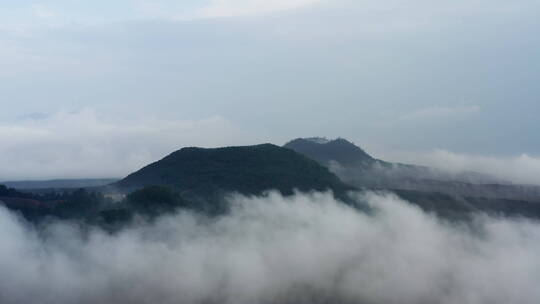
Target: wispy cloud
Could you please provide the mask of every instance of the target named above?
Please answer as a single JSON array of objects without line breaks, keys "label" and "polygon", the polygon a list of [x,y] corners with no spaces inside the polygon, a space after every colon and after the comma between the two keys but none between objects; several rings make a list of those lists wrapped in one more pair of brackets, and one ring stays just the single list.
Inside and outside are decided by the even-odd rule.
[{"label": "wispy cloud", "polygon": [[478,113],[481,111],[481,107],[477,105],[469,105],[465,106],[435,106],[418,109],[408,113],[399,116],[399,120],[403,121],[418,120],[426,119],[443,118],[461,117],[472,114]]},{"label": "wispy cloud", "polygon": [[381,157],[391,160],[408,163],[424,165],[445,170],[453,173],[457,173],[467,171],[473,171],[488,174],[498,178],[516,183],[527,184],[536,184],[540,185],[540,157],[536,157],[525,153],[519,155],[508,157],[501,157],[458,153],[442,149],[436,149],[431,151],[423,151],[409,152],[397,151],[386,153],[381,153]]},{"label": "wispy cloud", "polygon": [[31,6],[34,16],[41,18],[51,18],[57,16],[57,14],[56,12],[45,5],[43,4],[35,4]]},{"label": "wispy cloud", "polygon": [[248,134],[242,131],[223,117],[216,116],[205,119],[188,121],[178,120],[160,120],[152,118],[131,119],[126,121],[119,118],[105,119],[90,109],[73,112],[59,112],[49,116],[27,116],[16,122],[0,125],[0,137],[2,141],[0,148],[0,180],[36,178],[122,176],[164,156],[169,153],[184,146],[218,146],[230,144],[245,144],[250,143]]},{"label": "wispy cloud", "polygon": [[321,0],[274,0],[270,1],[266,0],[213,0],[206,5],[184,14],[180,14],[176,16],[176,19],[190,19],[205,18],[228,17],[245,16],[256,15],[280,11],[295,9],[319,2]]},{"label": "wispy cloud", "polygon": [[141,224],[113,234],[94,229],[78,231],[77,226],[60,223],[47,224],[40,233],[27,226],[6,210],[0,207],[0,299],[4,303],[85,303],[184,303],[189,304],[212,303],[238,304],[287,303],[399,303],[404,304],[423,303],[444,304],[467,303],[536,303],[540,294],[537,284],[540,273],[540,225],[534,222],[488,218],[477,218],[475,224],[483,233],[476,233],[465,227],[442,222],[392,195],[366,194],[363,199],[372,205],[375,211],[370,216],[335,201],[329,194],[302,194],[285,198],[273,193],[265,197],[233,197],[231,210],[227,215],[209,220],[188,211],[160,219],[152,224]]}]

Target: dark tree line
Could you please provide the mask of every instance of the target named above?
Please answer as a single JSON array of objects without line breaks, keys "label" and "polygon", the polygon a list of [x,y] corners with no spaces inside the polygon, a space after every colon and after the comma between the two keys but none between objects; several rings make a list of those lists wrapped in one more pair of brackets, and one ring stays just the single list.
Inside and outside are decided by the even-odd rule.
[{"label": "dark tree line", "polygon": [[7,208],[20,215],[30,222],[39,223],[48,220],[60,220],[75,221],[93,225],[98,225],[107,228],[119,228],[131,221],[135,215],[151,220],[167,213],[171,213],[180,208],[191,208],[195,206],[181,197],[180,193],[168,187],[160,186],[149,186],[133,192],[120,202],[116,202],[97,191],[92,191],[85,189],[80,189],[62,192],[54,191],[47,193],[35,194],[23,192],[0,185],[0,200]]}]

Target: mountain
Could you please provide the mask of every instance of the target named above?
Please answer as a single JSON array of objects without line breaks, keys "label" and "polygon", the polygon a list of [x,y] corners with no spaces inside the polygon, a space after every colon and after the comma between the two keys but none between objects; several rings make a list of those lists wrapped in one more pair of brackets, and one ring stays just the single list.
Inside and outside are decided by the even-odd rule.
[{"label": "mountain", "polygon": [[339,138],[332,140],[319,137],[311,138],[298,138],[286,143],[283,147],[288,148],[305,155],[310,158],[329,168],[341,178],[345,181],[367,187],[387,186],[391,179],[421,175],[426,176],[430,168],[425,167],[388,162],[377,159],[368,154],[361,148],[343,138]]},{"label": "mountain", "polygon": [[[82,220],[114,230],[128,222],[137,214],[152,218],[180,208],[186,208],[209,214],[220,214],[228,209],[224,195],[233,192],[249,195],[258,195],[267,190],[276,190],[285,195],[294,194],[295,189],[302,191],[319,191],[332,190],[336,198],[364,209],[368,209],[362,200],[355,201],[346,195],[348,191],[358,189],[387,190],[424,209],[450,219],[466,219],[472,214],[483,212],[506,216],[521,216],[540,219],[540,204],[536,199],[540,193],[526,186],[486,184],[482,185],[462,182],[426,179],[435,175],[430,168],[385,162],[372,157],[360,148],[343,139],[331,140],[315,138],[311,139],[297,139],[282,147],[270,144],[207,149],[190,147],[181,149],[129,175],[125,178],[107,186],[57,192],[23,192],[0,185],[0,204],[20,213],[29,220],[39,222],[50,217],[78,221]],[[302,154],[292,149],[307,153]]]},{"label": "mountain", "polygon": [[344,183],[326,168],[310,158],[289,149],[270,144],[252,146],[230,147],[208,149],[191,147],[181,149],[129,175],[124,179],[105,186],[74,190],[68,189],[61,192],[20,191],[0,185],[0,204],[19,213],[32,222],[39,222],[50,217],[78,221],[82,220],[88,223],[101,225],[107,229],[114,229],[130,221],[135,214],[152,218],[182,208],[186,208],[209,214],[221,214],[227,211],[228,206],[225,195],[229,193],[238,193],[246,195],[259,195],[268,190],[276,190],[285,195],[292,195],[297,190],[302,192],[331,190],[335,197],[347,203],[351,202],[346,191],[356,189]]},{"label": "mountain", "polygon": [[[454,175],[431,168],[423,166],[389,162],[375,158],[353,143],[343,138],[339,138],[332,140],[319,137],[311,138],[297,138],[285,144],[284,147],[305,155],[314,160],[330,168],[336,172],[343,173],[341,177],[346,180],[351,179],[350,174],[357,175],[360,169],[364,175],[362,178],[366,186],[375,186],[380,182],[383,186],[387,184],[390,179],[408,179],[415,178],[428,179],[468,181],[475,180],[484,180],[494,182],[493,178],[474,172],[467,172]],[[356,175],[354,179],[359,178]]]},{"label": "mountain", "polygon": [[230,147],[208,149],[191,147],[179,150],[131,174],[113,185],[124,192],[129,192],[146,186],[155,185],[167,186],[175,189],[181,193],[184,198],[193,200],[199,198],[207,199],[219,196],[224,193],[233,192],[249,195],[259,194],[266,190],[275,189],[286,195],[292,194],[295,188],[301,191],[309,191],[314,190],[321,191],[329,189],[338,195],[344,196],[344,192],[353,188],[345,184],[325,167],[303,155],[289,149],[270,144],[252,146]]},{"label": "mountain", "polygon": [[305,155],[325,165],[329,165],[332,161],[336,161],[345,166],[364,166],[373,164],[376,160],[359,147],[344,139],[340,138],[333,140],[329,140],[325,138],[317,137],[312,138],[298,138],[291,141],[284,145],[285,148],[288,148]]},{"label": "mountain", "polygon": [[475,172],[450,173],[438,169],[421,166],[387,162],[373,157],[354,144],[342,138],[331,140],[317,137],[313,138],[296,138],[283,146],[290,148],[311,158],[326,166],[346,183],[359,187],[377,189],[400,190],[412,191],[419,197],[418,193],[440,193],[454,196],[473,197],[481,198],[540,202],[540,187],[528,185],[515,185],[487,175]]}]

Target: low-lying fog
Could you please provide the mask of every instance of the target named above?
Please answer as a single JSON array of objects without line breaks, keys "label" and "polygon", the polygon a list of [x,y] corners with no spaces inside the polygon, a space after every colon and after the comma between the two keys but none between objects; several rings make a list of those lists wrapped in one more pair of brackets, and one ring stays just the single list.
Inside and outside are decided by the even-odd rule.
[{"label": "low-lying fog", "polygon": [[390,194],[378,193],[353,194],[369,202],[375,211],[369,215],[335,201],[329,193],[298,194],[288,199],[272,192],[268,196],[249,198],[237,196],[230,199],[234,207],[229,215],[213,219],[187,212],[164,217],[153,224],[138,223],[114,235],[99,230],[83,233],[74,225],[59,222],[49,224],[38,232],[14,214],[0,207],[0,303],[11,303],[293,303],[502,303],[536,303],[540,297],[540,290],[537,286],[540,276],[540,224],[518,219],[511,220],[479,216],[471,224],[443,222]]}]

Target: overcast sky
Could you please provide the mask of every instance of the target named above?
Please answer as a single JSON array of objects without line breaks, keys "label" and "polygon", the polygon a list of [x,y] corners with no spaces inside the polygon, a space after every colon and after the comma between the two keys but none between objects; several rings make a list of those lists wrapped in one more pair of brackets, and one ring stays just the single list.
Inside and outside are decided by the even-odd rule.
[{"label": "overcast sky", "polygon": [[474,168],[478,160],[511,163],[525,159],[536,164],[530,174],[540,176],[540,119],[540,0],[462,0],[387,0],[379,1],[337,0],[121,0],[115,1],[49,0],[3,0],[0,5],[0,164],[0,179],[100,176],[121,176],[182,146],[213,146],[270,142],[281,144],[291,138],[317,135],[348,138],[379,157],[389,157],[393,160],[410,159],[411,152],[426,156],[424,162],[433,162],[433,155],[442,155]]}]

